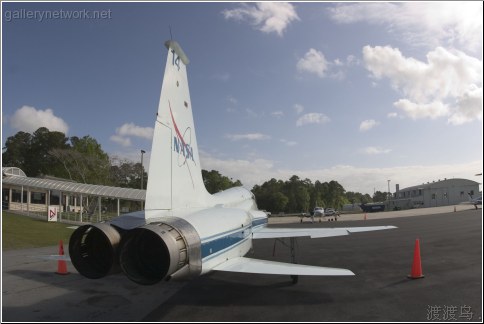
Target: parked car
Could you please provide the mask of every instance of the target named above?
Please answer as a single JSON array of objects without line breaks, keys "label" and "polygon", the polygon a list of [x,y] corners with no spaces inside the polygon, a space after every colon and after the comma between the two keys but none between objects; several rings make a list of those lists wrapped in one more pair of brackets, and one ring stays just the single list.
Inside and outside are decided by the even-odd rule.
[{"label": "parked car", "polygon": [[325,209],[325,215],[323,216],[327,217],[328,221],[335,220],[333,221],[337,221],[337,219],[339,216],[339,212],[334,209],[334,208],[329,207]]},{"label": "parked car", "polygon": [[315,207],[313,213],[314,216],[317,217],[325,216],[325,212],[324,208],[320,207]]}]

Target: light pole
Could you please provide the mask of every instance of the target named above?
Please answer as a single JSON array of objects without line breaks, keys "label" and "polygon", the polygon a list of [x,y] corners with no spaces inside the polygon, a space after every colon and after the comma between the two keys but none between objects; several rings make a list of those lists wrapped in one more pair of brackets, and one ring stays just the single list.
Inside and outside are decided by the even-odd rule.
[{"label": "light pole", "polygon": [[[144,187],[143,184],[144,177],[143,160],[143,154],[147,152],[143,151],[145,150],[141,150],[141,189],[142,191]],[[141,201],[141,210],[143,210],[143,201]]]},{"label": "light pole", "polygon": [[387,180],[388,184],[388,189],[387,200],[390,200],[390,194],[391,196],[390,189],[390,180]]}]

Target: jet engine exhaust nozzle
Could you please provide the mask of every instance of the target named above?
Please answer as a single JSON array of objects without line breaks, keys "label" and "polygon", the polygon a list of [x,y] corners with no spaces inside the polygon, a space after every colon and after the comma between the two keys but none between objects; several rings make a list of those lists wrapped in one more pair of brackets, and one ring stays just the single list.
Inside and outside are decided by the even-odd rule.
[{"label": "jet engine exhaust nozzle", "polygon": [[153,223],[131,230],[122,238],[119,259],[121,268],[128,278],[139,284],[148,285],[152,285],[164,279],[170,279],[172,274],[179,273],[181,278],[199,275],[201,271],[200,246],[200,239],[192,227],[180,220],[174,220],[175,224],[167,220],[162,223]]},{"label": "jet engine exhaust nozzle", "polygon": [[100,223],[82,226],[76,229],[70,238],[69,245],[69,252],[72,263],[79,273],[84,276],[91,279],[96,279],[101,278],[111,273],[119,272],[117,252],[118,246],[121,240],[121,234],[113,227],[107,224]]}]

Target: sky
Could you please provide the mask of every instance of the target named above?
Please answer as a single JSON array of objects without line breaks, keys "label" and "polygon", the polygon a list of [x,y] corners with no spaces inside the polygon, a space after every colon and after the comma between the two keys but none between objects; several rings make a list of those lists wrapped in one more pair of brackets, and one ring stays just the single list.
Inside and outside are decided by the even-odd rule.
[{"label": "sky", "polygon": [[376,191],[395,191],[396,183],[402,188],[446,178],[464,178],[482,182],[482,171],[483,3],[459,2],[344,3],[232,2],[202,3],[26,3],[2,2],[2,143],[19,131],[32,132],[42,126],[74,136],[92,135],[110,156],[137,162],[141,160],[141,150],[145,150],[144,163],[148,170],[152,136],[167,53],[163,43],[171,37],[179,43],[190,60],[188,77],[202,169],[216,170],[233,179],[240,179],[248,189],[272,178],[287,180],[293,175],[321,182],[337,180],[346,190],[372,194]]}]

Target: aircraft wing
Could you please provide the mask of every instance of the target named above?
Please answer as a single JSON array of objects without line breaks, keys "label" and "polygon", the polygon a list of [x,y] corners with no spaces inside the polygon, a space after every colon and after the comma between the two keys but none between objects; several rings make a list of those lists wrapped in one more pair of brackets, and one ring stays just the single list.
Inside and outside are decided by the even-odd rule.
[{"label": "aircraft wing", "polygon": [[351,233],[382,230],[397,228],[394,226],[371,226],[369,227],[357,227],[335,228],[269,228],[267,227],[254,231],[253,235],[253,239],[281,238],[300,237],[323,238],[326,237],[342,236],[347,235]]},{"label": "aircraft wing", "polygon": [[30,256],[30,257],[39,259],[57,261],[67,261],[71,262],[71,260],[69,256],[65,255],[37,255],[33,256]]},{"label": "aircraft wing", "polygon": [[229,260],[213,268],[213,270],[220,271],[246,273],[267,274],[290,275],[304,275],[327,276],[351,276],[355,274],[351,271],[346,269],[322,267],[304,265],[298,264],[286,263],[264,260],[241,257],[237,257]]}]

